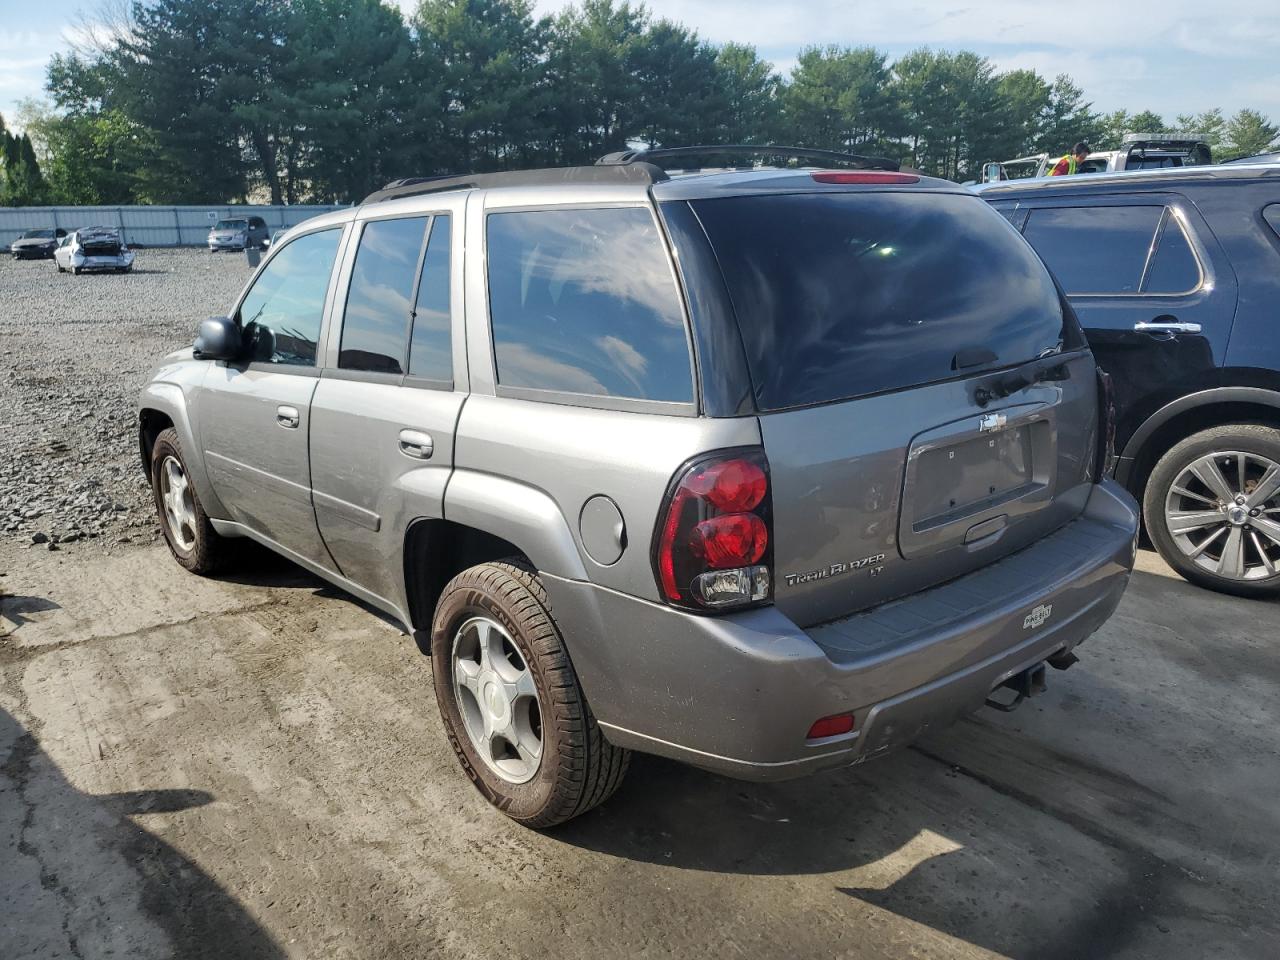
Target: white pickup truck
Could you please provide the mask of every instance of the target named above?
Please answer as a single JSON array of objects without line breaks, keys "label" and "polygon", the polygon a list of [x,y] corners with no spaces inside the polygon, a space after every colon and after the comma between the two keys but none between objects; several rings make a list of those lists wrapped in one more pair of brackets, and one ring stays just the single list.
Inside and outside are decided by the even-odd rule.
[{"label": "white pickup truck", "polygon": [[[1202,135],[1184,133],[1178,134],[1150,134],[1132,133],[1124,136],[1120,150],[1091,152],[1078,169],[1077,173],[1093,173],[1209,164],[1213,162],[1210,148]],[[1042,153],[1001,162],[984,164],[982,183],[1046,176],[1061,155]]]}]

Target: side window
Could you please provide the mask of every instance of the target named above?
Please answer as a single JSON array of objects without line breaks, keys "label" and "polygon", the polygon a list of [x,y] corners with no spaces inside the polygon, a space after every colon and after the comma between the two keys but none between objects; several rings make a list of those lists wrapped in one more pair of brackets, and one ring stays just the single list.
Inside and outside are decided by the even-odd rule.
[{"label": "side window", "polygon": [[242,302],[237,319],[254,348],[252,360],[286,365],[314,366],[323,315],[324,302],[342,230],[334,228],[304,235],[290,242],[269,261]]},{"label": "side window", "polygon": [[450,287],[451,218],[446,214],[433,217],[415,303],[408,372],[411,376],[440,381],[451,381],[452,374]]},{"label": "side window", "polygon": [[1273,203],[1263,208],[1262,215],[1264,219],[1275,233],[1280,237],[1280,203]]},{"label": "side window", "polygon": [[1016,227],[1019,225],[1025,213],[1019,210],[1016,201],[1002,201],[992,203],[991,206],[1011,223]]},{"label": "side window", "polygon": [[1141,292],[1151,294],[1180,294],[1194,291],[1200,286],[1202,278],[1200,265],[1178,218],[1170,214],[1165,220],[1165,224]]},{"label": "side window", "polygon": [[1024,234],[1069,294],[1138,294],[1144,270],[1164,208],[1160,206],[1098,206],[1094,207],[1047,208],[1031,210]]},{"label": "side window", "polygon": [[553,210],[490,214],[487,226],[487,257],[491,320],[498,380],[501,385],[589,395],[685,402],[694,398],[683,310],[664,245],[649,208],[628,207],[605,209]]},{"label": "side window", "polygon": [[399,374],[404,372],[414,283],[428,217],[367,221],[362,232],[349,286],[342,328],[338,366],[343,369]]}]

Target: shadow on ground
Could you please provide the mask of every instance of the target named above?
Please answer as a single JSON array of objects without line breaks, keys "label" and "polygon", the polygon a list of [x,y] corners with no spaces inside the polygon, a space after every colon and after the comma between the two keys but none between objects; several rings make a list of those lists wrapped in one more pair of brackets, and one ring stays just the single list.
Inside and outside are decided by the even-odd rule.
[{"label": "shadow on ground", "polygon": [[0,824],[9,849],[0,848],[0,900],[5,918],[0,927],[0,956],[240,957],[271,958],[285,956],[277,944],[231,895],[188,858],[131,819],[139,815],[180,812],[212,802],[211,794],[194,789],[163,789],[90,796],[68,782],[31,733],[6,711],[0,712]]}]

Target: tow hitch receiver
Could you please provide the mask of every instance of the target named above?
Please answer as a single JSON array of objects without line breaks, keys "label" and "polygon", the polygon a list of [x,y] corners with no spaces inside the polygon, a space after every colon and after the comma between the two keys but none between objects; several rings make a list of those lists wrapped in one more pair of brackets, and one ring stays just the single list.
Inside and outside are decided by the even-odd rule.
[{"label": "tow hitch receiver", "polygon": [[1013,712],[1024,700],[1033,695],[1046,691],[1046,664],[1041,662],[1006,679],[996,690],[1007,688],[1015,691],[1016,696],[1010,701],[1002,702],[989,695],[986,699],[986,705],[1003,712]]}]

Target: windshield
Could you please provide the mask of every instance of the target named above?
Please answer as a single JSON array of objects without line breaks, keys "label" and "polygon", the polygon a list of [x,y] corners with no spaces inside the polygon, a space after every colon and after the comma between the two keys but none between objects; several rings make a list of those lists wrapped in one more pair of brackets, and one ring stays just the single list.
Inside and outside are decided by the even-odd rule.
[{"label": "windshield", "polygon": [[33,230],[29,230],[23,233],[20,239],[53,239],[55,235],[53,230],[49,229],[37,229]]},{"label": "windshield", "polygon": [[219,220],[215,225],[214,230],[234,230],[238,231],[247,229],[247,220]]},{"label": "windshield", "polygon": [[717,254],[737,316],[759,409],[776,410],[901,389],[1031,360],[1062,349],[1066,322],[1058,292],[1042,262],[1004,219],[976,196],[895,191],[755,196],[698,200],[691,203]]}]

